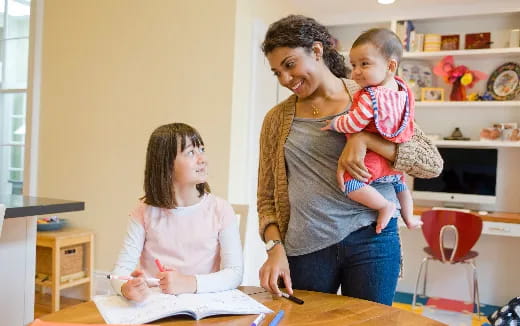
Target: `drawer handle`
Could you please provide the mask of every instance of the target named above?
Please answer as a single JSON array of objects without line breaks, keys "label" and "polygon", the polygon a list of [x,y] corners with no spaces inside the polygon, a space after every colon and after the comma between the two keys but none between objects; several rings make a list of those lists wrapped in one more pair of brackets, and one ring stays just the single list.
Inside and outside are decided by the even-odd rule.
[{"label": "drawer handle", "polygon": [[489,231],[493,231],[502,232],[510,233],[510,229],[508,229],[501,227],[489,227]]}]

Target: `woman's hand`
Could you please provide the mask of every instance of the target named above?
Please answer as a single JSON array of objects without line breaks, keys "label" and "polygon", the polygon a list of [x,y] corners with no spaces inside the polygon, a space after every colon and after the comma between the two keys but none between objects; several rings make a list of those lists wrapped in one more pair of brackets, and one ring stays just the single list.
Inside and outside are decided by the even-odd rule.
[{"label": "woman's hand", "polygon": [[165,266],[165,271],[158,273],[156,277],[159,278],[159,286],[162,292],[168,294],[195,293],[197,289],[196,278],[192,275],[186,275],[181,273],[175,269]]},{"label": "woman's hand", "polygon": [[364,159],[367,151],[367,139],[364,131],[350,135],[345,147],[338,161],[337,178],[338,185],[343,192],[345,191],[344,178],[345,171],[347,172],[354,178],[363,182],[369,182],[370,174],[364,163]]},{"label": "woman's hand", "polygon": [[265,289],[275,295],[281,296],[281,292],[278,286],[278,280],[281,276],[289,294],[293,295],[292,285],[288,261],[283,245],[277,245],[268,252],[268,258],[259,271],[260,285]]},{"label": "woman's hand", "polygon": [[131,275],[134,278],[128,281],[121,286],[121,292],[123,296],[129,300],[132,300],[138,302],[142,302],[148,297],[149,293],[149,288],[143,276],[143,272],[139,270],[134,270]]}]

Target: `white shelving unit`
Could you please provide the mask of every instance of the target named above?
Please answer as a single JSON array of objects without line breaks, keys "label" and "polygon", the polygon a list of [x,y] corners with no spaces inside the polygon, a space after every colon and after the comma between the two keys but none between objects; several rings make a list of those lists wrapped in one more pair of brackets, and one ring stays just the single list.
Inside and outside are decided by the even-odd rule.
[{"label": "white shelving unit", "polygon": [[509,148],[507,147],[516,148],[520,148],[520,142],[502,141],[476,141],[468,140],[470,141],[452,140],[434,140],[434,144],[439,147],[467,148]]},{"label": "white shelving unit", "polygon": [[459,58],[472,57],[479,58],[477,57],[499,56],[505,59],[510,58],[516,59],[520,54],[520,46],[515,48],[498,48],[482,49],[460,50],[445,51],[425,52],[407,52],[403,53],[403,59],[431,60],[439,60],[446,56],[453,56]]},{"label": "white shelving unit", "polygon": [[[509,34],[511,30],[520,28],[520,8],[514,10],[504,11],[496,10],[492,12],[484,11],[472,15],[463,13],[459,15],[452,13],[445,16],[423,16],[417,19],[405,16],[371,23],[336,25],[329,28],[333,35],[346,47],[342,53],[348,59],[348,48],[361,32],[373,27],[396,28],[398,20],[411,20],[415,27],[416,32],[424,34],[433,33],[444,35],[459,35],[459,50],[428,52],[404,52],[402,62],[417,63],[432,68],[443,58],[449,55],[453,56],[455,65],[465,65],[471,69],[479,70],[489,76],[501,65],[508,62],[515,62],[520,64],[520,47],[509,47]],[[510,101],[454,101],[432,102],[416,101],[415,119],[418,125],[428,134],[435,134],[441,138],[450,135],[457,126],[466,137],[475,140],[480,139],[480,130],[496,123],[505,122],[520,122],[520,97]],[[465,34],[491,32],[491,48],[485,49],[465,49]],[[456,143],[468,147],[495,147],[503,149],[515,148],[520,147],[512,143],[503,143],[483,144],[477,141]],[[444,88],[444,98],[448,100],[452,85],[446,84],[440,77],[433,75],[433,83],[431,87]],[[487,90],[487,79],[479,81],[471,88],[467,88],[467,93],[481,93]],[[443,146],[451,146],[454,144],[441,142]]]},{"label": "white shelving unit", "polygon": [[465,107],[469,108],[476,107],[494,107],[492,108],[501,107],[520,107],[520,101],[452,101],[432,102],[416,101],[416,108],[431,107],[444,107],[448,106],[453,107]]}]

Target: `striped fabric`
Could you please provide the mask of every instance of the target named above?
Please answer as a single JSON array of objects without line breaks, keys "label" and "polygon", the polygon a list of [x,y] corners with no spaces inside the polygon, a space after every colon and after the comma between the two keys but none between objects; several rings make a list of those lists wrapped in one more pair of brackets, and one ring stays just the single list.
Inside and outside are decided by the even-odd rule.
[{"label": "striped fabric", "polygon": [[345,193],[348,194],[361,188],[367,185],[367,184],[362,182],[355,179],[351,179],[346,182],[345,183]]},{"label": "striped fabric", "polygon": [[[408,189],[404,181],[404,174],[394,171],[399,174],[390,174],[381,176],[370,182],[370,184],[377,183],[391,183],[393,186],[396,193],[399,193]],[[345,174],[349,176],[345,180],[345,194],[349,194],[349,193],[357,190],[367,185],[367,184],[352,178],[347,174]]]},{"label": "striped fabric", "polygon": [[335,118],[331,123],[331,127],[336,131],[348,134],[356,133],[365,129],[368,131],[378,133],[384,137],[394,142],[399,143],[409,140],[413,133],[413,111],[414,101],[413,96],[403,80],[396,76],[396,81],[399,86],[399,90],[395,91],[384,87],[369,87],[362,90],[355,94],[351,110],[346,114]]}]

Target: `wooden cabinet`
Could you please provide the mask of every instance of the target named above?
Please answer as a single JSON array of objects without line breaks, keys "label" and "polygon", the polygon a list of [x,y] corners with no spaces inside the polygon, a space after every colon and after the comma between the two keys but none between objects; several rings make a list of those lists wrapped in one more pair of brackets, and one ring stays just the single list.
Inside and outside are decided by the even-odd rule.
[{"label": "wooden cabinet", "polygon": [[[47,287],[51,289],[51,313],[60,310],[60,290],[82,285],[85,299],[90,301],[93,291],[93,233],[89,230],[73,228],[56,231],[50,231],[38,232],[36,244],[37,248],[37,259],[36,269],[37,275],[36,286]],[[40,277],[43,273],[46,277]]]}]

